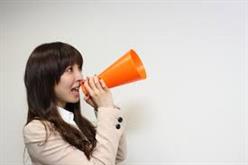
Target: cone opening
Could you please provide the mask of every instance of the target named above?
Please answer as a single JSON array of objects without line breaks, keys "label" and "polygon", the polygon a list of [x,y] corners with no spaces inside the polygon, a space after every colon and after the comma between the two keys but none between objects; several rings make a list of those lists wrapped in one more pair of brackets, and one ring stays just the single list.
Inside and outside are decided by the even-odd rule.
[{"label": "cone opening", "polygon": [[141,79],[145,79],[146,77],[146,72],[143,64],[141,60],[134,50],[131,49],[130,52],[132,58],[134,62],[137,69],[138,73],[139,74]]}]

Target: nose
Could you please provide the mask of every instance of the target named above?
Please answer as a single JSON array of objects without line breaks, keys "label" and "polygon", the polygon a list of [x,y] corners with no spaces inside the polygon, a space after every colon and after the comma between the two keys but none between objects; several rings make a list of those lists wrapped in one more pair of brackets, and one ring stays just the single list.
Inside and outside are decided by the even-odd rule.
[{"label": "nose", "polygon": [[75,77],[76,81],[82,81],[83,80],[83,76],[80,70],[77,70],[75,73]]}]

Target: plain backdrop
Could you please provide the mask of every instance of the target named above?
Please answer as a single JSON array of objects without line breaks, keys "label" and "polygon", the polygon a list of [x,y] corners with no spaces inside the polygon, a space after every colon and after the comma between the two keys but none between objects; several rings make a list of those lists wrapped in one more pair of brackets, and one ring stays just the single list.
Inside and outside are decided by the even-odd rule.
[{"label": "plain backdrop", "polygon": [[[82,54],[84,59],[83,74],[87,76],[99,73],[131,48],[139,54],[147,70],[147,79],[112,89],[115,101],[122,109],[127,121],[128,155],[126,164],[131,165],[248,165],[248,37],[248,0],[216,0],[154,1],[150,0],[84,1],[7,1],[0,0],[0,7],[0,139],[0,165],[23,165],[23,154],[24,148],[22,130],[26,121],[27,109],[26,96],[23,78],[26,62],[32,50],[41,43],[60,41],[68,43],[76,47]],[[82,108],[83,114],[89,116],[89,120],[94,120],[92,109],[82,101]]]}]

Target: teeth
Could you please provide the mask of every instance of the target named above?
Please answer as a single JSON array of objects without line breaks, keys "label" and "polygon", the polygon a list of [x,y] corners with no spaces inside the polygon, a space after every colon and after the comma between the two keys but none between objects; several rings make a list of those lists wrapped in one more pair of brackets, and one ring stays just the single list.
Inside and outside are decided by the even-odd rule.
[{"label": "teeth", "polygon": [[78,91],[79,89],[79,87],[74,88],[71,90],[75,90]]}]

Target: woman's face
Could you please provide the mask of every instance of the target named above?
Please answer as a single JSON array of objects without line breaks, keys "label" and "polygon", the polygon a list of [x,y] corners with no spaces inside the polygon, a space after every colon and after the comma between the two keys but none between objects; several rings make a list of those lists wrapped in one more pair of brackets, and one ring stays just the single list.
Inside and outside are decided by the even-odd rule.
[{"label": "woman's face", "polygon": [[57,105],[61,107],[65,107],[66,103],[74,103],[78,102],[80,98],[79,91],[80,86],[80,82],[83,78],[81,74],[81,70],[79,66],[80,65],[75,64],[74,65],[68,66],[65,70],[65,71],[61,76],[58,84],[56,84],[54,89],[57,103]]}]

